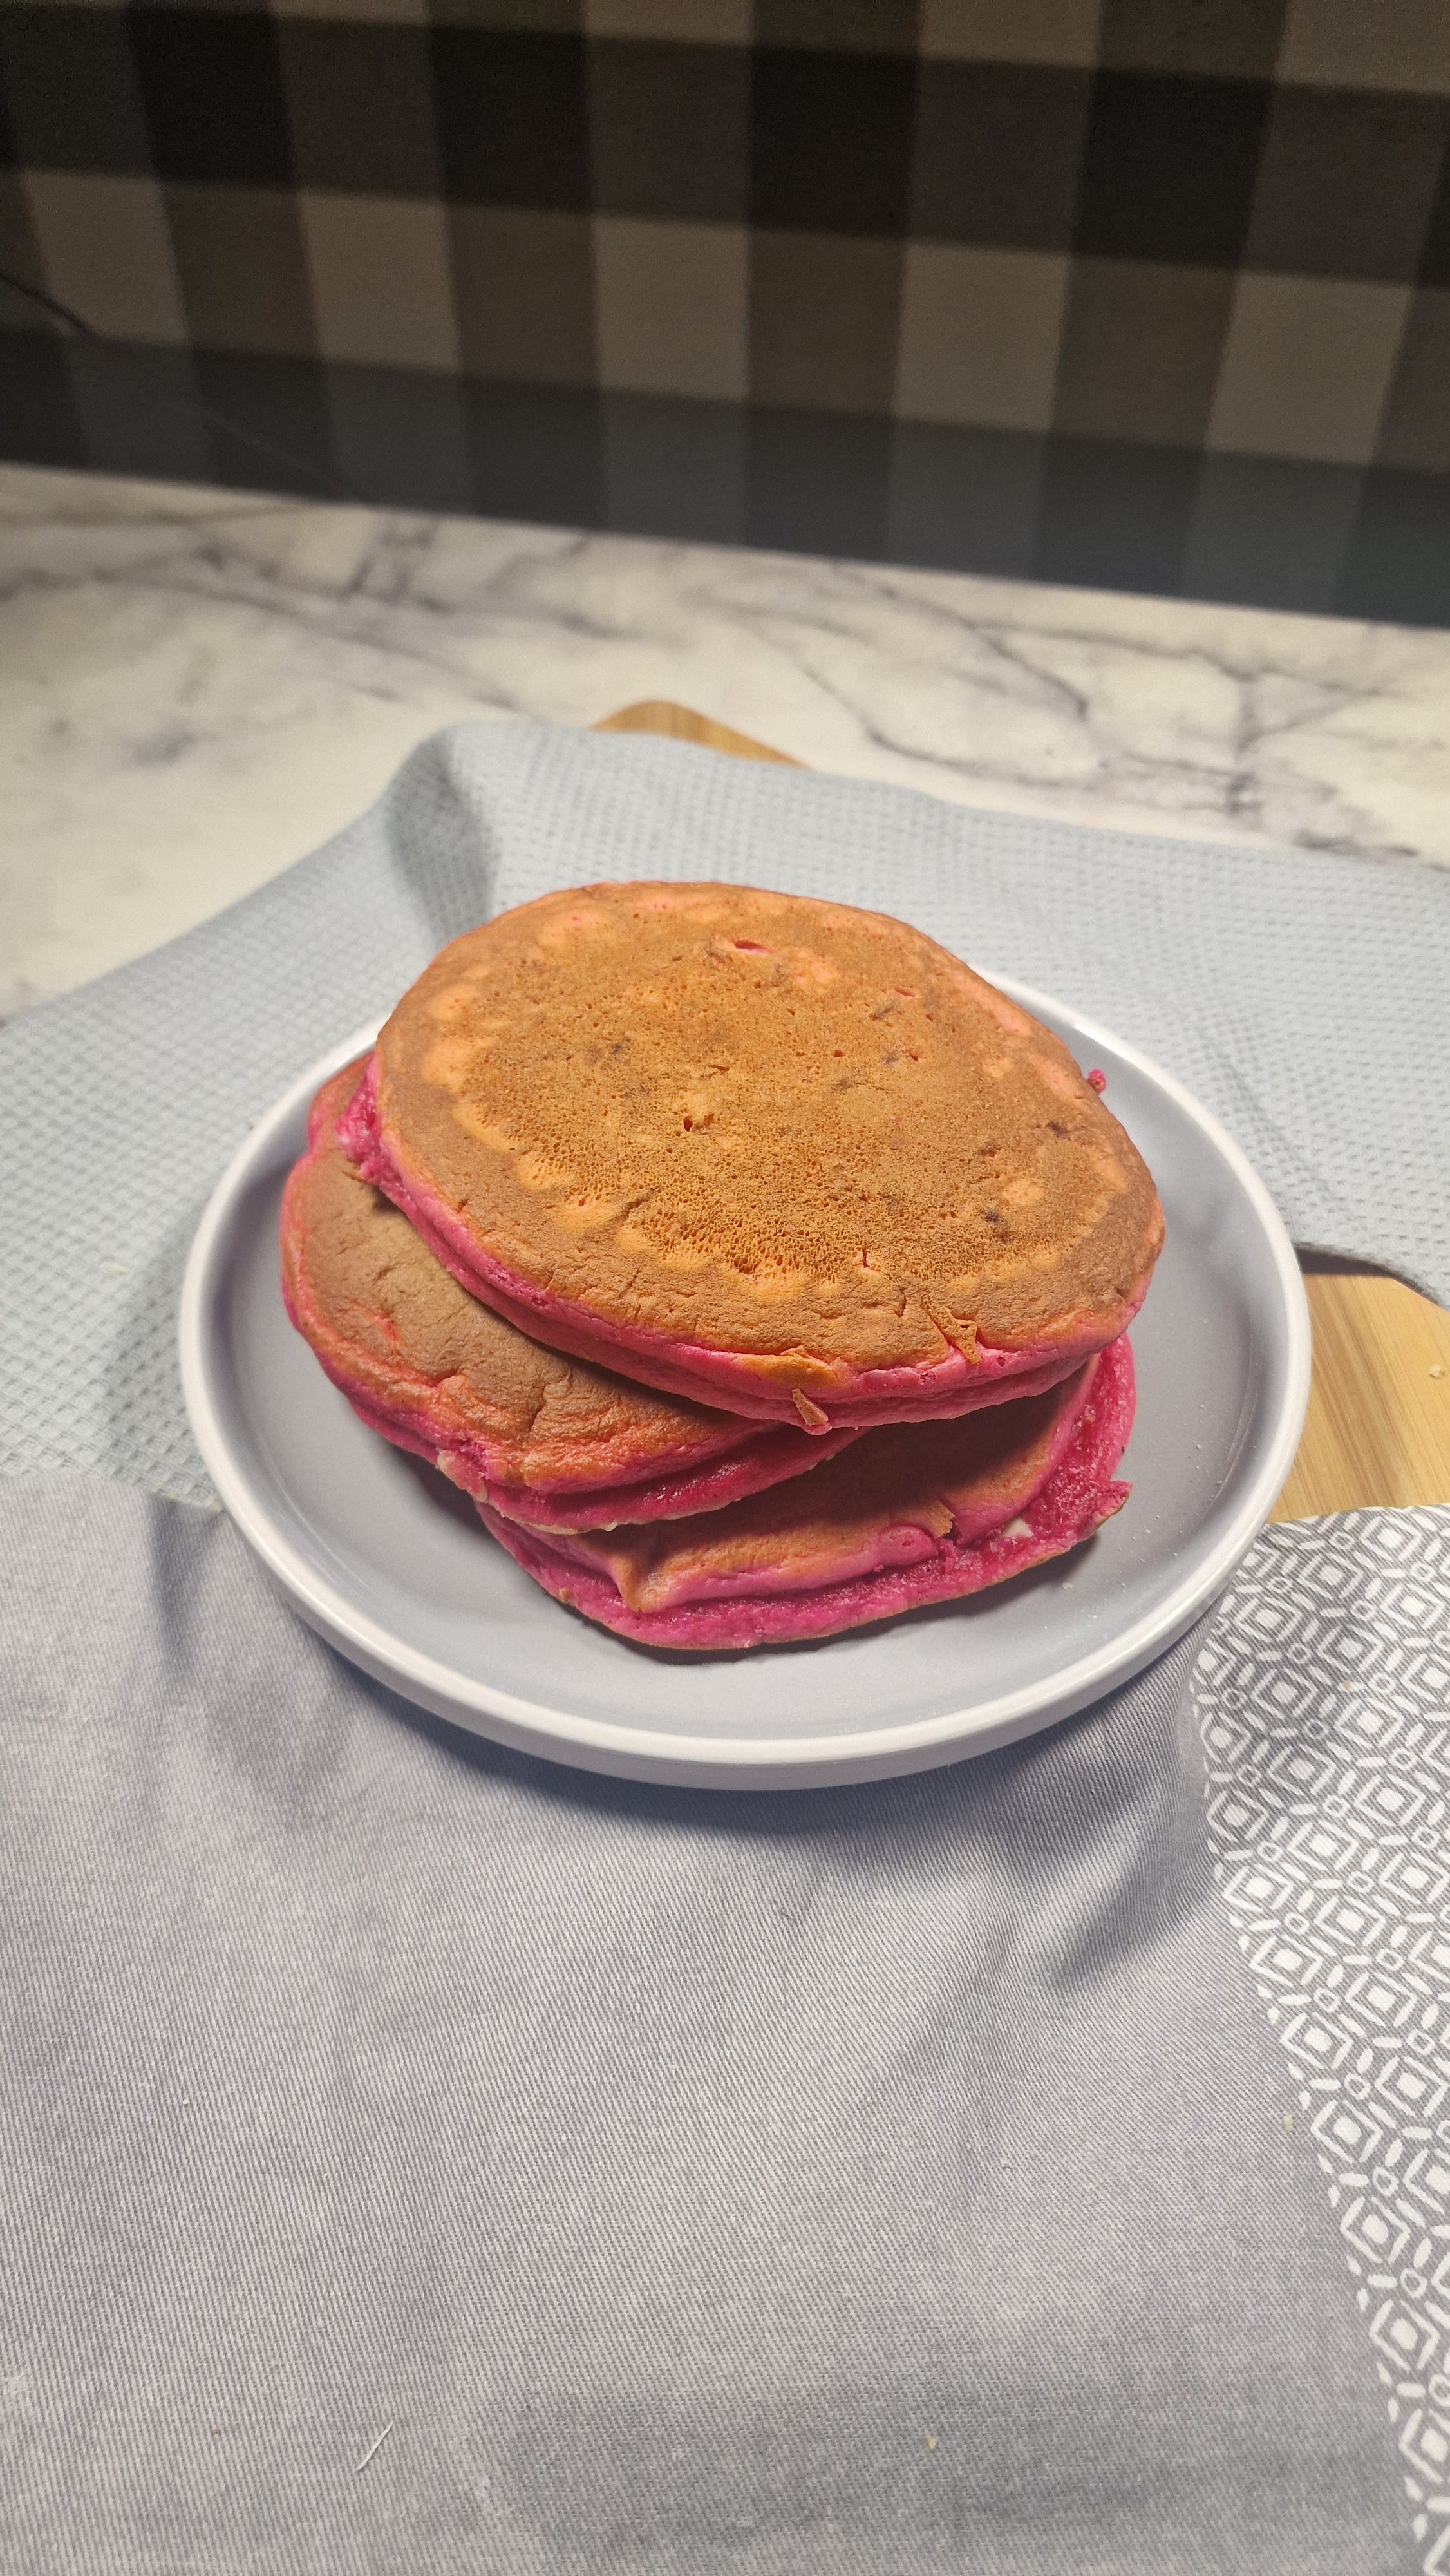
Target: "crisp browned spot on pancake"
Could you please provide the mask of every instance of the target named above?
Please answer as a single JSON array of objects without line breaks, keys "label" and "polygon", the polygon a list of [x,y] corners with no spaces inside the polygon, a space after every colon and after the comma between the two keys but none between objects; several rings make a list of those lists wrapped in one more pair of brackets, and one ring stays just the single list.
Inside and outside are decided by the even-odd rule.
[{"label": "crisp browned spot on pancake", "polygon": [[480,1248],[532,1283],[609,1321],[683,1343],[752,1356],[786,1386],[819,1395],[863,1368],[940,1362],[950,1352],[1109,1337],[1141,1290],[1162,1238],[1152,1179],[1128,1138],[1055,1037],[930,939],[886,915],[725,885],[599,885],[528,904],[451,943],[405,996],[378,1042],[383,1129],[403,1171],[456,1211]]},{"label": "crisp browned spot on pancake", "polygon": [[354,1063],[325,1087],[319,1111],[325,1126],[320,1151],[293,1177],[283,1251],[294,1295],[314,1330],[329,1336],[329,1348],[376,1398],[407,1391],[420,1378],[436,1389],[456,1421],[494,1445],[499,1480],[547,1489],[605,1478],[630,1462],[646,1473],[655,1461],[709,1455],[732,1447],[749,1427],[718,1411],[658,1393],[541,1346],[472,1297],[451,1277],[400,1211],[358,1176],[331,1138],[332,1126],[354,1091],[363,1066]]}]

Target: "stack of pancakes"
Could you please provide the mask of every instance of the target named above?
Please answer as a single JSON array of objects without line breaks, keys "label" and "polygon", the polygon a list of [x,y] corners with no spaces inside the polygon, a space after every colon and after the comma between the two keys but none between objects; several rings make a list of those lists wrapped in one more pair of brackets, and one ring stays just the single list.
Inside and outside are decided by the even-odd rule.
[{"label": "stack of pancakes", "polygon": [[1125,1338],[1162,1242],[1162,1213],[1142,1159],[1059,1040],[946,951],[899,921],[834,904],[715,885],[597,885],[524,905],[450,944],[402,998],[374,1050],[323,1086],[282,1209],[283,1284],[290,1316],[365,1423],[430,1460],[474,1498],[485,1528],[557,1599],[630,1638],[679,1649],[730,1649],[831,1633],[998,1582],[1077,1544],[1122,1506],[1128,1488],[1114,1480],[1134,1415],[1132,1358]]}]

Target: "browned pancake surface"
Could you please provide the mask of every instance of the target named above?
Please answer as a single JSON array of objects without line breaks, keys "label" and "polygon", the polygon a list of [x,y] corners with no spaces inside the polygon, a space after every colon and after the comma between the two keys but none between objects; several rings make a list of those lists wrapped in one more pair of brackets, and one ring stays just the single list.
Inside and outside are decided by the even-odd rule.
[{"label": "browned pancake surface", "polygon": [[1161,1211],[1142,1159],[1056,1038],[927,937],[884,915],[728,886],[639,884],[574,890],[521,907],[450,944],[405,996],[379,1040],[379,1103],[402,1168],[458,1211],[482,1247],[525,1278],[600,1315],[683,1342],[779,1360],[794,1384],[829,1386],[846,1371],[939,1361],[952,1343],[1020,1347],[1112,1333],[1140,1291],[1161,1240]]},{"label": "browned pancake surface", "polygon": [[295,1295],[303,1271],[307,1306],[376,1395],[399,1378],[427,1378],[469,1428],[493,1445],[496,1478],[546,1490],[604,1478],[627,1466],[646,1474],[654,1464],[728,1448],[746,1427],[725,1414],[638,1386],[538,1345],[465,1292],[418,1237],[405,1216],[358,1176],[330,1138],[332,1124],[351,1096],[363,1067],[354,1063],[327,1086],[316,1114],[323,1123],[322,1148],[294,1176],[284,1251]]}]

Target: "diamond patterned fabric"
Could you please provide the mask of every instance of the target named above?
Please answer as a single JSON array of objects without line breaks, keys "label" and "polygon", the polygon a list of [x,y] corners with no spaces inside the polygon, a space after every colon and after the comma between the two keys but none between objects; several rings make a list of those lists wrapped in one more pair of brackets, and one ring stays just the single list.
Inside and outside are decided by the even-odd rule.
[{"label": "diamond patterned fabric", "polygon": [[1450,1511],[1351,1513],[1314,1528],[1268,1532],[1224,1599],[1194,1677],[1207,1763],[1208,1817],[1216,1880],[1288,2064],[1299,2119],[1312,2137],[1394,2425],[1427,2576],[1450,2567],[1450,1841]]}]

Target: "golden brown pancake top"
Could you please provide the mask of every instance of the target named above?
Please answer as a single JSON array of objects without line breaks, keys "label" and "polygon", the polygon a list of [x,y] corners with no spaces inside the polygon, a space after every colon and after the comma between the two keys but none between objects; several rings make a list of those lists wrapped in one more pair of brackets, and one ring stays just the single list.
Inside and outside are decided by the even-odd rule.
[{"label": "golden brown pancake top", "polygon": [[329,1137],[363,1070],[359,1061],[334,1078],[321,1095],[319,1149],[290,1183],[283,1249],[292,1293],[314,1335],[319,1327],[366,1395],[399,1395],[420,1377],[439,1390],[454,1414],[492,1446],[494,1481],[546,1490],[594,1482],[629,1467],[646,1477],[659,1461],[726,1451],[755,1427],[712,1409],[660,1394],[537,1344],[468,1294],[444,1268],[397,1209],[357,1174]]},{"label": "golden brown pancake top", "polygon": [[513,910],[450,944],[406,994],[379,1039],[379,1110],[398,1164],[456,1210],[480,1247],[527,1280],[600,1316],[684,1342],[754,1356],[768,1375],[824,1392],[863,1369],[935,1362],[981,1338],[1007,1348],[1111,1337],[1144,1285],[1161,1241],[1162,1217],[1145,1164],[1059,1040],[932,940],[892,918],[844,906],[728,886],[638,883],[574,889]]}]

